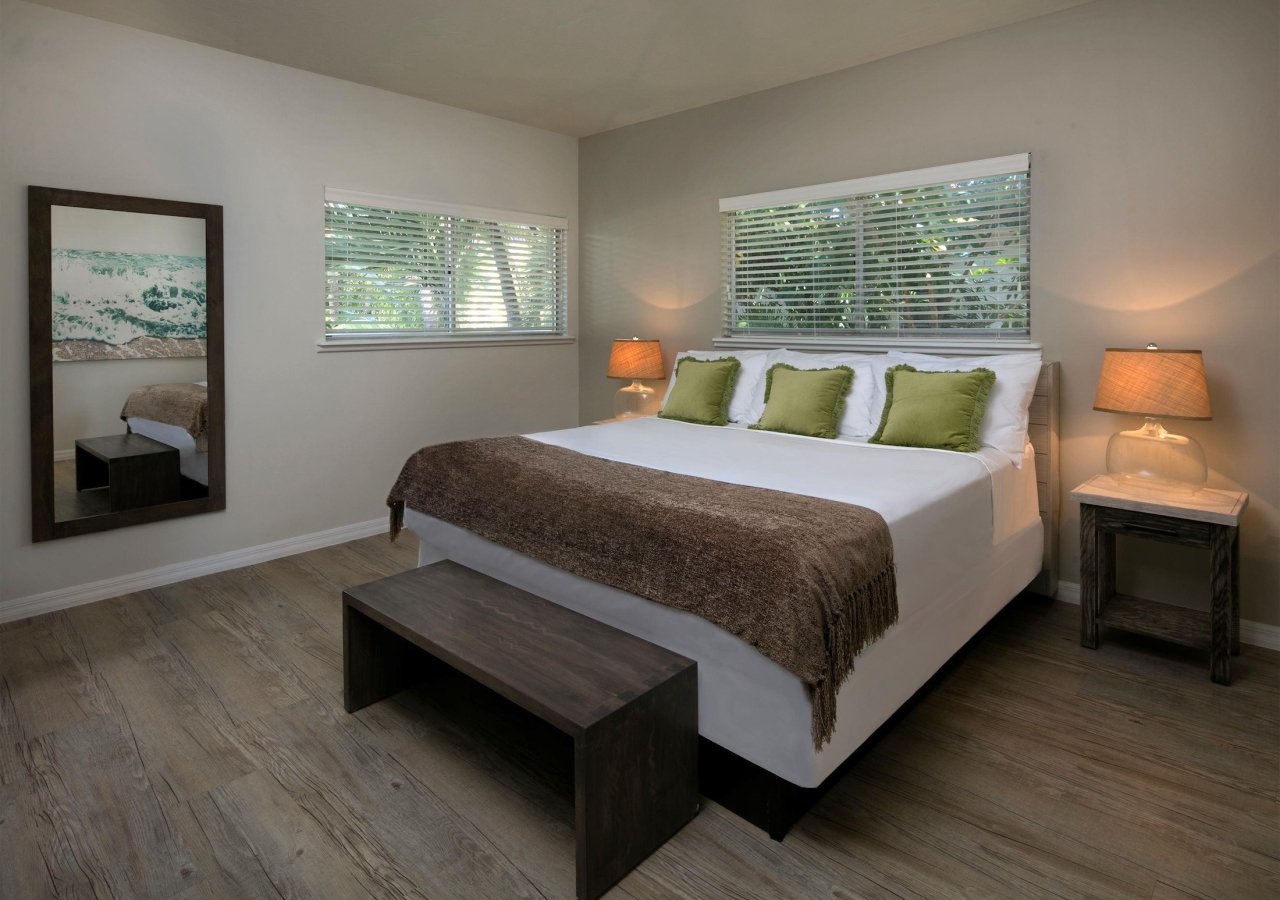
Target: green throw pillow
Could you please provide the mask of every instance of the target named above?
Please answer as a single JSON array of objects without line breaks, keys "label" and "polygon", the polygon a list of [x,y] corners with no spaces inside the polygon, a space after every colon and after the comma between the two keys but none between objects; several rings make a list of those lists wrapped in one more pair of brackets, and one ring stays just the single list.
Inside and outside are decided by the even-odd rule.
[{"label": "green throw pillow", "polygon": [[658,413],[658,417],[700,424],[722,426],[728,423],[728,407],[741,366],[739,359],[728,357],[712,360],[700,360],[689,357],[679,359],[675,371],[675,383],[662,410]]},{"label": "green throw pillow", "polygon": [[900,365],[886,370],[886,401],[879,429],[869,442],[873,443],[974,452],[980,447],[979,437],[988,397],[996,377],[992,370],[980,368],[969,371],[922,372],[909,365]]},{"label": "green throw pillow", "polygon": [[783,362],[770,367],[766,376],[765,409],[758,423],[749,427],[756,429],[832,439],[837,437],[839,420],[854,377],[854,371],[848,366],[820,369],[802,370]]}]

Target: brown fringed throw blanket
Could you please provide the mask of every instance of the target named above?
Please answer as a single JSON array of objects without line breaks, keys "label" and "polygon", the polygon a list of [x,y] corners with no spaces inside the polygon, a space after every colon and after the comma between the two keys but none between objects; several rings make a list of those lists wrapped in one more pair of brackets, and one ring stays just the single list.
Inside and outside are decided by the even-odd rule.
[{"label": "brown fringed throw blanket", "polygon": [[187,431],[196,442],[198,451],[207,449],[207,416],[208,396],[206,387],[195,383],[171,383],[144,386],[130,393],[120,415],[122,420],[135,417],[177,426]]},{"label": "brown fringed throw blanket", "polygon": [[404,505],[560,569],[699,616],[739,637],[807,683],[813,711],[812,736],[817,749],[826,743],[834,730],[837,690],[853,668],[855,655],[898,619],[892,540],[884,519],[873,510],[828,500],[674,474],[601,459],[520,437],[502,437],[449,443],[423,448],[408,459],[388,498],[393,539],[402,527]]}]

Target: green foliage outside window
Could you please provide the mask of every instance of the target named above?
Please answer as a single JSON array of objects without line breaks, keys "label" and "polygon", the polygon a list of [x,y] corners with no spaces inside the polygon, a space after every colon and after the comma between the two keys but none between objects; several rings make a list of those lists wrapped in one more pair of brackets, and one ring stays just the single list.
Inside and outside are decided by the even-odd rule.
[{"label": "green foliage outside window", "polygon": [[890,191],[847,198],[725,213],[729,333],[787,332],[791,333],[924,334],[939,332],[1029,332],[1029,206],[1027,178],[1023,174]]},{"label": "green foliage outside window", "polygon": [[427,334],[560,333],[564,330],[564,242],[562,230],[439,214],[396,210],[326,202],[326,332],[329,337]]}]

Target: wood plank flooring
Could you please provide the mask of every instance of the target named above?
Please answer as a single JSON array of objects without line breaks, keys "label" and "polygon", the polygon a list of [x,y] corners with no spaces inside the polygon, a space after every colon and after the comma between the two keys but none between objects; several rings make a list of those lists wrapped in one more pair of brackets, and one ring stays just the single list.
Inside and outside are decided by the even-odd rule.
[{"label": "wood plank flooring", "polygon": [[[108,488],[104,487],[80,491],[76,490],[76,464],[74,459],[54,461],[54,520],[60,522],[110,513],[110,500]],[[208,487],[184,477],[180,487],[183,500],[208,496]]]},{"label": "wood plank flooring", "polygon": [[[342,712],[340,590],[414,565],[416,547],[377,537],[0,626],[0,898],[75,897],[561,898],[574,894],[571,760],[564,738],[454,675],[350,715]],[[1096,652],[1078,645],[1078,608],[1025,596],[1014,601],[915,708],[881,739],[780,844],[710,802],[697,818],[609,893],[614,898],[1001,897],[1247,898],[1280,896],[1280,654],[1246,646],[1231,687],[1210,684],[1203,653],[1109,632]]]}]

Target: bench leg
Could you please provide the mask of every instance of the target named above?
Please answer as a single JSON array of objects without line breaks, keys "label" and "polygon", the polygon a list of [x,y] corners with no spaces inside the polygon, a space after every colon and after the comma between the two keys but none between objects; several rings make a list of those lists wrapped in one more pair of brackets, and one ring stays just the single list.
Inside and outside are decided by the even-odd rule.
[{"label": "bench leg", "polygon": [[112,512],[174,502],[180,500],[180,468],[178,451],[174,451],[112,460],[109,465],[108,486],[109,507]]},{"label": "bench leg", "polygon": [[99,460],[77,445],[75,453],[76,487],[77,492],[108,486],[108,464]]},{"label": "bench leg", "polygon": [[591,900],[601,895],[684,825],[698,812],[697,668],[690,668],[596,724],[575,740],[575,785],[577,893],[579,900]]},{"label": "bench leg", "polygon": [[412,685],[421,669],[416,663],[421,655],[413,645],[343,601],[343,643],[344,707],[350,713],[390,696]]}]

